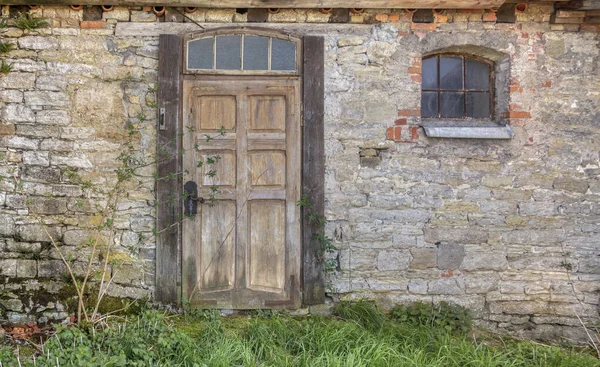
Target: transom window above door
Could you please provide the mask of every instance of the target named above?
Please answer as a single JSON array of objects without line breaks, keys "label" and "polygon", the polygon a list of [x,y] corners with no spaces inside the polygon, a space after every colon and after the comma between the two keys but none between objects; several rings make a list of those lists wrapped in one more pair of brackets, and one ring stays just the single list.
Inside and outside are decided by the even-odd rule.
[{"label": "transom window above door", "polygon": [[259,75],[297,75],[299,71],[299,50],[300,40],[286,35],[240,29],[236,30],[223,30],[216,32],[209,32],[191,35],[186,41],[185,69],[187,73],[196,74],[227,74],[238,75],[242,74]]},{"label": "transom window above door", "polygon": [[421,116],[425,118],[478,119],[491,119],[492,115],[494,98],[493,91],[493,70],[492,63],[482,59],[463,55],[444,54],[425,58],[422,62],[422,89]]}]

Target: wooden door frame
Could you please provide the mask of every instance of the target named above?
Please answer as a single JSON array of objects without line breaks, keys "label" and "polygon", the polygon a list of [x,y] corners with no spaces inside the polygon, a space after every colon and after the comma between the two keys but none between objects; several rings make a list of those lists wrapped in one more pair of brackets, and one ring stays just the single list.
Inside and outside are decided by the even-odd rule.
[{"label": "wooden door frame", "polygon": [[[159,157],[157,168],[158,179],[156,185],[157,212],[156,217],[156,278],[154,300],[164,304],[181,304],[182,277],[182,263],[181,259],[182,241],[181,225],[177,224],[181,220],[183,183],[180,175],[169,174],[181,172],[183,166],[180,151],[182,144],[182,96],[184,37],[174,34],[162,34],[159,38],[159,63],[158,84],[157,153]],[[324,215],[324,39],[320,36],[303,36],[302,41],[302,73],[300,77],[302,84],[302,158],[301,177],[302,195],[306,195],[312,206],[311,212]],[[301,227],[302,266],[300,284],[303,305],[323,304],[325,297],[325,290],[322,259],[319,255],[321,244],[311,236],[319,230],[314,223],[308,222],[307,215],[303,207]],[[256,31],[273,34],[283,34],[277,31],[266,29]]]}]

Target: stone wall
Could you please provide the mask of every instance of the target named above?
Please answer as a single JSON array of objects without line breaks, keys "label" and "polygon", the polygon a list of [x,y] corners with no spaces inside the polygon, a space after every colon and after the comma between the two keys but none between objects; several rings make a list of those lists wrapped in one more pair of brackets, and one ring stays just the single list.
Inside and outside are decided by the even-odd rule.
[{"label": "stone wall", "polygon": [[[329,255],[338,268],[328,275],[332,298],[370,298],[386,309],[400,302],[449,300],[469,307],[483,325],[526,337],[552,338],[558,334],[575,339],[585,338],[576,315],[588,323],[599,320],[600,230],[598,226],[600,113],[600,39],[595,26],[569,27],[549,23],[552,6],[532,4],[516,23],[499,24],[488,13],[449,11],[436,16],[435,23],[413,23],[402,10],[370,10],[349,20],[357,24],[300,24],[306,22],[329,22],[331,18],[316,11],[286,10],[270,16],[265,26],[301,34],[325,35],[326,53],[326,211],[328,231],[340,250]],[[89,14],[63,7],[47,7],[36,11],[50,19],[51,27],[28,32],[12,28],[2,31],[2,39],[17,45],[7,58],[14,70],[0,78],[0,148],[3,154],[0,170],[0,318],[15,322],[38,318],[63,318],[73,311],[65,301],[72,294],[62,264],[40,224],[41,220],[81,272],[88,248],[81,246],[98,222],[97,207],[108,198],[74,184],[64,169],[77,170],[95,185],[107,187],[113,182],[129,124],[137,127],[134,142],[140,158],[150,158],[155,149],[157,60],[159,32],[194,32],[198,26],[168,8],[166,18],[158,18],[148,10],[120,8],[90,20]],[[488,49],[508,56],[509,93],[505,114],[516,136],[510,140],[427,139],[421,127],[420,108],[421,57],[425,54],[452,46]],[[154,190],[151,166],[126,187],[116,222],[118,235],[114,240],[122,264],[109,293],[112,297],[151,298],[154,280]],[[218,22],[246,22],[248,15],[231,10],[201,10],[189,16],[207,27],[223,26]],[[169,24],[156,21],[182,21]]]}]

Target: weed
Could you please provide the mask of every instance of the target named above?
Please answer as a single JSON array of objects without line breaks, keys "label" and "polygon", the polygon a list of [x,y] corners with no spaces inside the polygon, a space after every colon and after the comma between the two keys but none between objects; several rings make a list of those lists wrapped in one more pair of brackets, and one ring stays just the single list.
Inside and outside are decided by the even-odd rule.
[{"label": "weed", "polygon": [[438,304],[428,304],[420,302],[416,302],[411,305],[398,305],[390,311],[390,317],[397,322],[417,326],[437,328],[443,329],[449,332],[455,332],[465,334],[472,330],[472,319],[467,310],[460,306],[447,303],[442,301]]},{"label": "weed", "polygon": [[0,74],[6,74],[12,71],[13,67],[12,63],[8,63],[4,60],[0,60]]},{"label": "weed", "polygon": [[13,43],[5,42],[0,42],[0,53],[7,53],[14,49],[14,45]]},{"label": "weed", "polygon": [[49,24],[45,17],[38,17],[31,13],[25,12],[24,13],[20,13],[18,17],[14,20],[14,24],[17,28],[22,29],[31,30],[47,26]]}]

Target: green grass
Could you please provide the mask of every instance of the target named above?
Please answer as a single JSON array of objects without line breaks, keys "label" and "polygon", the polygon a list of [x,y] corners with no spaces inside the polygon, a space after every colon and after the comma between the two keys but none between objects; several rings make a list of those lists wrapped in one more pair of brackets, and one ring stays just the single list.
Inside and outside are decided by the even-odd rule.
[{"label": "green grass", "polygon": [[[441,367],[464,366],[571,366],[575,367],[600,366],[600,361],[586,351],[545,346],[528,342],[502,340],[497,337],[479,337],[475,342],[471,336],[449,333],[445,328],[425,327],[390,321],[369,303],[354,305],[344,304],[335,309],[336,317],[311,317],[297,318],[268,313],[257,316],[222,318],[215,312],[200,312],[186,316],[172,316],[156,311],[145,311],[124,323],[114,324],[104,332],[62,327],[58,333],[44,344],[44,353],[38,353],[35,366],[277,366],[343,367],[368,366],[437,366]],[[14,346],[0,347],[0,359],[3,367],[35,365],[32,357],[16,359]]]}]

